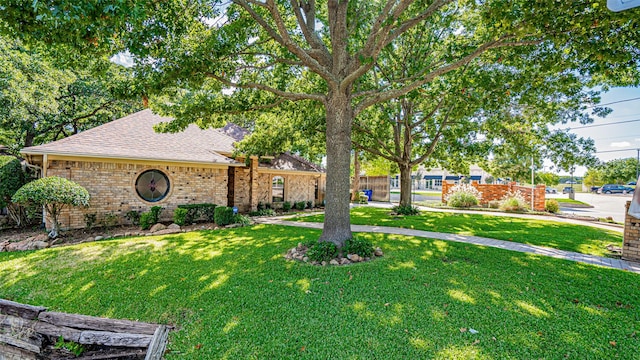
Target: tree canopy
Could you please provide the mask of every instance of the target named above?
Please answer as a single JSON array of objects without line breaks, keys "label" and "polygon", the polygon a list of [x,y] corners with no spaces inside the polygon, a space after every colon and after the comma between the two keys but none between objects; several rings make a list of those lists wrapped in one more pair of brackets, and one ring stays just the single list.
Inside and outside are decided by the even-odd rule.
[{"label": "tree canopy", "polygon": [[[321,0],[244,0],[197,2],[168,1],[154,2],[147,1],[80,3],[69,0],[24,3],[8,1],[0,2],[3,9],[2,30],[31,39],[46,39],[51,43],[72,44],[87,51],[129,51],[135,58],[138,75],[146,79],[150,91],[158,94],[164,109],[177,119],[164,130],[180,130],[190,122],[219,126],[232,115],[246,111],[260,111],[294,102],[316,102],[323,107],[327,162],[327,185],[325,225],[320,240],[333,242],[340,246],[351,237],[348,199],[352,125],[354,120],[372,106],[397,99],[483,58],[492,59],[495,66],[508,66],[510,59],[524,59],[560,76],[589,75],[591,84],[638,84],[638,10],[612,14],[599,1],[589,0],[560,2],[552,0],[531,1],[375,0],[359,1]],[[406,68],[398,67],[397,49],[412,46],[411,56],[421,60]],[[543,85],[534,81],[532,87]]]}]

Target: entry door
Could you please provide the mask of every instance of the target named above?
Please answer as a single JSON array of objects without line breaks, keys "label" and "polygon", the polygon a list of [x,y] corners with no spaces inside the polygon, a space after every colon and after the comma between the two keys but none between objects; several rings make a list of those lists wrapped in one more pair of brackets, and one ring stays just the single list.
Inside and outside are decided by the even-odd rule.
[{"label": "entry door", "polygon": [[231,207],[235,206],[234,201],[235,197],[235,193],[234,188],[235,190],[235,170],[233,167],[229,167],[228,170],[228,191],[227,206]]}]

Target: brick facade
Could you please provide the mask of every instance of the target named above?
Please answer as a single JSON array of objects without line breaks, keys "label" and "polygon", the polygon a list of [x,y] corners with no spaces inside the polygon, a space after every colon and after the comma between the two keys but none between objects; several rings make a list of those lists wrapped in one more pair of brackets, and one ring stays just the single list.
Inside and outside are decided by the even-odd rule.
[{"label": "brick facade", "polygon": [[[66,178],[75,182],[87,189],[91,197],[89,208],[75,208],[67,210],[60,216],[60,221],[63,228],[81,228],[85,226],[84,214],[96,212],[98,220],[103,218],[106,214],[116,214],[120,220],[124,222],[124,216],[129,210],[147,211],[153,206],[161,206],[165,208],[161,216],[162,220],[170,220],[177,205],[193,203],[214,203],[220,205],[227,205],[227,167],[188,166],[184,165],[169,165],[161,163],[124,163],[100,161],[87,161],[51,160],[47,169],[47,176],[58,176]],[[170,190],[168,195],[162,200],[152,203],[142,200],[137,194],[135,188],[135,182],[139,174],[150,169],[158,169],[167,175],[170,181]]]},{"label": "brick facade", "polygon": [[631,202],[627,200],[625,211],[625,219],[624,228],[623,247],[622,258],[626,260],[636,261],[640,261],[640,220],[628,214],[628,212]]},{"label": "brick facade", "polygon": [[[480,184],[474,181],[470,184],[482,193],[482,198],[480,201],[481,204],[485,205],[492,201],[499,201],[510,191],[517,191],[522,195],[528,204],[531,204],[532,187],[522,186],[516,185],[516,183],[502,184]],[[534,191],[534,211],[545,211],[545,193],[546,185],[536,185]],[[451,188],[456,185],[453,182],[445,181],[442,188],[442,202],[446,204],[445,196]]]},{"label": "brick facade", "polygon": [[[116,215],[121,223],[126,223],[125,214],[132,210],[141,212],[147,211],[153,206],[162,206],[164,209],[161,215],[161,221],[171,221],[174,210],[178,205],[200,203],[235,206],[243,213],[256,210],[258,202],[271,203],[272,181],[273,176],[282,176],[285,180],[285,201],[293,202],[300,201],[321,201],[324,193],[324,175],[319,173],[307,174],[299,172],[287,172],[259,169],[257,159],[251,159],[250,166],[238,167],[170,164],[158,162],[112,162],[105,160],[67,160],[57,159],[48,161],[46,176],[60,176],[75,182],[87,189],[91,197],[89,208],[66,209],[60,216],[61,228],[82,228],[86,226],[84,214],[95,213],[98,221],[110,213]],[[150,203],[140,198],[135,189],[136,178],[143,172],[152,169],[159,170],[166,174],[170,182],[169,194],[161,201]],[[316,180],[319,184],[319,199],[315,198]],[[51,227],[47,218],[47,228]]]}]

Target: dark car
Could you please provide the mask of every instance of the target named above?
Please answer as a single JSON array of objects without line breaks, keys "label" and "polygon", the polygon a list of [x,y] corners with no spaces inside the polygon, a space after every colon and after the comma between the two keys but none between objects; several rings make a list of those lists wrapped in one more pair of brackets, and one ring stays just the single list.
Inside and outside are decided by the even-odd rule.
[{"label": "dark car", "polygon": [[566,187],[564,187],[562,191],[563,194],[567,194],[575,192],[574,191],[574,189],[572,187],[568,186]]},{"label": "dark car", "polygon": [[633,192],[633,188],[628,187],[621,185],[611,184],[607,184],[603,186],[602,187],[600,191],[603,194],[628,193]]},{"label": "dark car", "polygon": [[600,188],[599,186],[592,186],[591,185],[590,192],[595,193],[599,192]]},{"label": "dark car", "polygon": [[630,182],[626,185],[637,185],[637,182],[635,181],[631,181],[633,182]]}]

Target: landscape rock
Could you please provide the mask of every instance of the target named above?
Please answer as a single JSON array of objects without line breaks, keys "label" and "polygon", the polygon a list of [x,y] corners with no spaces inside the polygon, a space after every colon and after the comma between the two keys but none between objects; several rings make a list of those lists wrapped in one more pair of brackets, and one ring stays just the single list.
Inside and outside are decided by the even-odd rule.
[{"label": "landscape rock", "polygon": [[183,232],[179,229],[171,229],[167,228],[167,229],[160,230],[153,233],[153,235],[164,235],[171,234],[179,233]]},{"label": "landscape rock", "polygon": [[340,264],[343,265],[349,264],[352,262],[349,259],[345,258],[341,258],[340,260]]},{"label": "landscape rock", "polygon": [[359,255],[355,254],[349,254],[348,257],[352,262],[357,262],[361,261],[361,259]]},{"label": "landscape rock", "polygon": [[159,231],[167,229],[167,226],[163,225],[165,224],[158,223],[156,224],[155,224],[151,227],[150,232],[155,233]]},{"label": "landscape rock", "polygon": [[49,240],[49,238],[47,234],[40,234],[35,237],[34,237],[33,241],[46,242],[50,241]]},{"label": "landscape rock", "polygon": [[0,242],[0,252],[6,251],[5,250],[6,246],[9,245],[10,242],[8,241],[2,241],[4,242]]},{"label": "landscape rock", "polygon": [[332,259],[329,263],[329,264],[334,265],[339,265],[339,264],[338,260],[334,259]]},{"label": "landscape rock", "polygon": [[104,239],[104,237],[102,236],[96,236],[94,239],[94,241],[99,241]]},{"label": "landscape rock", "polygon": [[181,230],[181,227],[177,224],[173,223],[171,224],[166,228],[168,229],[177,230]]},{"label": "landscape rock", "polygon": [[322,261],[321,264],[322,266],[326,266],[327,264],[327,262],[326,261]]},{"label": "landscape rock", "polygon": [[38,250],[43,249],[49,247],[49,243],[44,241],[33,241],[30,245],[31,248],[35,250]]},{"label": "landscape rock", "polygon": [[381,247],[380,249],[379,247],[374,250],[374,255],[378,257],[384,256],[383,255],[383,251],[382,253]]}]

